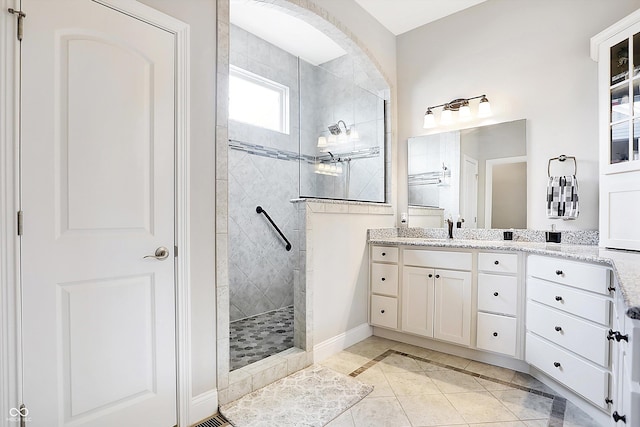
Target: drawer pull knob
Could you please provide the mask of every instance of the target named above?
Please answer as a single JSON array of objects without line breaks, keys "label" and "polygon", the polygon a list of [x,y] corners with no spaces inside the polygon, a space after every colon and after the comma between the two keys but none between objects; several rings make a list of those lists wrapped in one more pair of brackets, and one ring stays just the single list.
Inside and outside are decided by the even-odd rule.
[{"label": "drawer pull knob", "polygon": [[617,411],[614,411],[612,415],[612,417],[616,423],[619,421],[621,421],[626,424],[626,415],[619,415]]},{"label": "drawer pull knob", "polygon": [[560,332],[562,331],[562,327],[558,326],[555,326],[555,331]]},{"label": "drawer pull knob", "polygon": [[617,342],[621,342],[619,341],[623,340],[627,342],[628,342],[628,334],[623,335],[619,332],[616,332],[615,334],[615,338]]},{"label": "drawer pull knob", "polygon": [[385,312],[385,311],[383,308],[380,312],[382,313],[380,314],[384,314]]},{"label": "drawer pull knob", "polygon": [[383,277],[382,276],[381,281],[385,281],[386,279],[387,278]]},{"label": "drawer pull knob", "polygon": [[499,265],[499,261],[497,260],[495,260],[494,263],[495,265]]},{"label": "drawer pull knob", "polygon": [[563,275],[563,271],[561,270],[557,270],[556,269],[555,274],[561,276],[559,275]]},{"label": "drawer pull knob", "polygon": [[493,295],[497,297],[499,294],[498,292],[494,292]]},{"label": "drawer pull knob", "polygon": [[607,339],[610,340],[614,339],[618,342],[619,342],[623,340],[627,342],[628,342],[628,334],[623,335],[618,331],[614,331],[610,329],[607,334]]},{"label": "drawer pull knob", "polygon": [[562,296],[555,296],[555,300],[557,301],[561,301],[563,300]]},{"label": "drawer pull knob", "polygon": [[386,256],[386,254],[387,253],[383,252],[382,251],[381,256]]},{"label": "drawer pull knob", "polygon": [[561,367],[561,363],[559,362],[555,362],[553,363],[554,367],[559,368]]},{"label": "drawer pull knob", "polygon": [[431,278],[433,277],[433,274],[428,274],[428,277]]},{"label": "drawer pull knob", "polygon": [[498,336],[498,332],[493,332],[493,336],[496,337]]},{"label": "drawer pull knob", "polygon": [[437,274],[436,273],[435,278],[440,278],[440,276],[441,275]]}]

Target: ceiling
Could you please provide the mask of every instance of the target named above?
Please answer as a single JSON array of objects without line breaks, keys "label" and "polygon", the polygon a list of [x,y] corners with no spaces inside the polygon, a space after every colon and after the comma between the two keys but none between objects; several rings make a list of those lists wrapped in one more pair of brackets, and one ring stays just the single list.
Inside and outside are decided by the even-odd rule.
[{"label": "ceiling", "polygon": [[487,0],[354,0],[384,26],[395,35],[399,35],[418,27],[478,4]]},{"label": "ceiling", "polygon": [[[267,2],[248,0],[230,0],[230,17],[231,23],[314,65],[319,65],[346,54],[346,51],[325,34],[300,19],[282,12]],[[398,35],[487,0],[354,0],[391,32]]]},{"label": "ceiling", "polygon": [[345,50],[323,33],[302,20],[273,8],[271,4],[250,0],[230,0],[230,22],[282,49],[314,65],[319,65],[346,54]]}]

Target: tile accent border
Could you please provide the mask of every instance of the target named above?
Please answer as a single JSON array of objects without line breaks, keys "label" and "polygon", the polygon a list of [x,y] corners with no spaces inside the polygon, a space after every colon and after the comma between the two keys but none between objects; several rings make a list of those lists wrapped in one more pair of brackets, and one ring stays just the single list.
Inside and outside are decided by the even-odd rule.
[{"label": "tile accent border", "polygon": [[[331,155],[324,153],[318,156],[308,155],[290,151],[267,147],[262,145],[244,142],[237,140],[229,139],[229,148],[235,150],[246,152],[250,154],[273,159],[292,161],[301,161],[313,165],[317,163],[332,163],[332,159]],[[378,157],[380,153],[380,147],[370,147],[339,154],[338,158],[343,157],[347,157],[353,160],[367,158]]]},{"label": "tile accent border", "polygon": [[427,363],[478,378],[504,385],[530,393],[552,399],[552,406],[548,427],[563,427],[566,407],[566,399],[560,396],[538,390],[518,384],[491,377],[464,369],[452,366],[422,357],[391,349],[389,349],[350,373],[348,375],[355,378],[386,358],[392,355],[397,355],[407,357],[417,361]]}]

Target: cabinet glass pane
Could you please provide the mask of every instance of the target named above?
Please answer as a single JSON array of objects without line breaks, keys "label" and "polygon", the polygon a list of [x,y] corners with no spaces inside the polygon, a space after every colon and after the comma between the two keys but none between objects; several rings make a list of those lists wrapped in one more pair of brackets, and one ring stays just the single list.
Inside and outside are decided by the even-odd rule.
[{"label": "cabinet glass pane", "polygon": [[624,84],[611,90],[611,122],[616,122],[630,118],[629,91],[628,84]]},{"label": "cabinet glass pane", "polygon": [[629,66],[628,60],[629,58],[629,41],[627,39],[612,47],[610,51],[610,67],[611,85],[614,85],[628,78]]},{"label": "cabinet glass pane", "polygon": [[640,119],[636,119],[633,123],[633,138],[632,159],[634,160],[638,160],[640,159],[640,155],[639,151],[638,142],[640,139]]},{"label": "cabinet glass pane", "polygon": [[633,62],[632,66],[633,72],[633,76],[636,76],[640,74],[640,33],[633,35]]},{"label": "cabinet glass pane", "polygon": [[633,111],[632,113],[634,117],[640,117],[640,78],[638,78],[633,80]]},{"label": "cabinet glass pane", "polygon": [[629,122],[624,122],[619,124],[613,125],[611,127],[611,164],[618,163],[629,160]]}]

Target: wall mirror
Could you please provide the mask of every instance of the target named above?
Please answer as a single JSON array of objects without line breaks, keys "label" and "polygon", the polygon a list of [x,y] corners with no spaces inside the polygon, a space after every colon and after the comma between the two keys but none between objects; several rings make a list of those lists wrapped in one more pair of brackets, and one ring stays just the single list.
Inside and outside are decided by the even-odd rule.
[{"label": "wall mirror", "polygon": [[[410,213],[418,208],[437,208],[445,221],[449,217],[455,221],[462,218],[464,228],[527,228],[527,188],[526,119],[441,133],[408,138],[408,197]],[[408,223],[412,227],[412,214]]]}]

